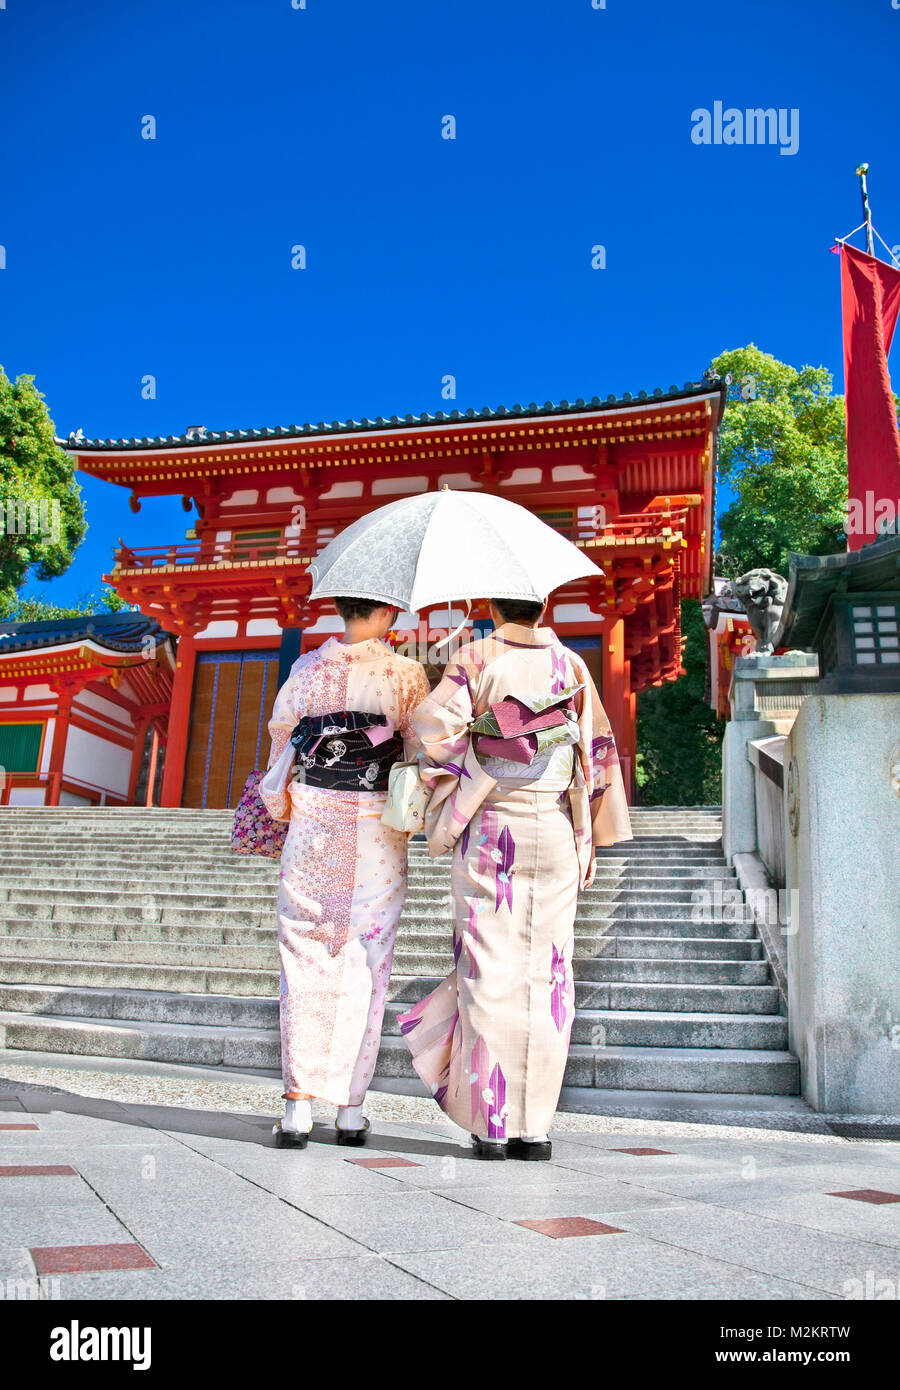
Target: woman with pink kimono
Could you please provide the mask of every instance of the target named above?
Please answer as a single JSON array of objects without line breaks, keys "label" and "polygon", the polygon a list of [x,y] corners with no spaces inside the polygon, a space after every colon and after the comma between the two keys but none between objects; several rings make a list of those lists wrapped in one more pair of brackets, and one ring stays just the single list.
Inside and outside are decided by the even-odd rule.
[{"label": "woman with pink kimono", "polygon": [[403,741],[410,733],[410,715],[430,689],[423,666],[394,652],[384,640],[398,610],[369,600],[340,597],[334,601],[346,625],[346,633],[299,657],[277,697],[269,727],[271,738],[270,772],[259,791],[272,816],[290,821],[282,854],[277,909],[281,968],[280,1013],[285,1114],[275,1129],[279,1146],[305,1147],[312,1124],[311,1099],[319,1098],[337,1105],[337,1143],[363,1144],[370,1124],[361,1111],[377,1058],[397,926],[406,895],[408,835],[382,824],[389,767],[403,756]]},{"label": "woman with pink kimono", "polygon": [[550,1159],[548,1132],[562,1087],[575,1006],[572,964],[578,891],[594,882],[595,847],[629,840],[632,834],[620,768],[610,724],[584,661],[539,623],[547,604],[497,598],[491,603],[495,632],[464,647],[411,719],[421,777],[432,792],[424,823],[431,857],[452,851],[453,973],[399,1020],[416,1069],[448,1117],[471,1132],[476,1157]]}]

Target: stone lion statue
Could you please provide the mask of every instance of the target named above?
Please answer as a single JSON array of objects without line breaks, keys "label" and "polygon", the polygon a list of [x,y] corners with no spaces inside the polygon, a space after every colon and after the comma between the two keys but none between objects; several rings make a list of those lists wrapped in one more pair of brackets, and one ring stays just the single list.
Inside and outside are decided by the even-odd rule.
[{"label": "stone lion statue", "polygon": [[725,592],[739,600],[748,616],[751,629],[757,641],[757,652],[761,655],[771,655],[774,650],[772,639],[781,621],[788,584],[785,578],[768,569],[762,568],[749,571],[727,585]]}]

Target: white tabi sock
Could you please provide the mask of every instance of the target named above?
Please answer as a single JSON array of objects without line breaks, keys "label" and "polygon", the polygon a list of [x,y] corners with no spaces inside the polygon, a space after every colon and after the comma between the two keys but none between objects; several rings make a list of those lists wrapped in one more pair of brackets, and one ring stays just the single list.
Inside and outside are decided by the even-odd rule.
[{"label": "white tabi sock", "polygon": [[522,1135],[521,1138],[522,1142],[529,1143],[538,1143],[547,1142],[549,1137],[547,1133],[537,1136],[530,1136]]},{"label": "white tabi sock", "polygon": [[283,1132],[309,1133],[312,1127],[312,1117],[311,1102],[307,1099],[287,1099],[285,1105],[285,1114],[282,1121],[282,1128]]},{"label": "white tabi sock", "polygon": [[336,1120],[338,1128],[350,1130],[360,1130],[364,1128],[364,1118],[362,1112],[362,1103],[355,1105],[342,1106],[338,1108]]}]

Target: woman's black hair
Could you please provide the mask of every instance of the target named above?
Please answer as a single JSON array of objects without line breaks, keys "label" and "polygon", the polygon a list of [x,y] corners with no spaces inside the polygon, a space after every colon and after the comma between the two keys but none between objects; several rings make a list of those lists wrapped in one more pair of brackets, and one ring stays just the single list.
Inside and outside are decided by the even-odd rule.
[{"label": "woman's black hair", "polygon": [[346,622],[356,618],[366,619],[377,609],[386,607],[391,608],[396,606],[385,602],[344,596],[333,598],[337,610],[342,619]]},{"label": "woman's black hair", "polygon": [[505,622],[514,622],[521,620],[528,622],[533,622],[539,618],[543,607],[542,603],[537,601],[502,598],[493,598],[492,602],[497,608]]}]

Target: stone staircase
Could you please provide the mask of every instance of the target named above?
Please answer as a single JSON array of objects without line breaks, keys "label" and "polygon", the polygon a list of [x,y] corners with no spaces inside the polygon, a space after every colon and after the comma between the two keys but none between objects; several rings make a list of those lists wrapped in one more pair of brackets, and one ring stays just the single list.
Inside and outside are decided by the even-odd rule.
[{"label": "stone staircase", "polygon": [[[278,967],[274,905],[278,862],[233,855],[228,847],[232,812],[130,808],[2,808],[0,820],[0,1046],[31,1051],[247,1069],[278,1069]],[[634,842],[599,851],[596,885],[581,898],[576,927],[576,1017],[565,1084],[611,1090],[774,1096],[796,1095],[800,1084],[797,1060],[787,1051],[787,1025],[761,942],[751,924],[729,921],[716,889],[736,887],[721,851],[719,814],[715,808],[638,808],[633,811]],[[429,861],[423,842],[411,842],[410,885],[396,951],[377,1075],[384,1078],[414,1077],[396,1017],[450,969],[449,860]],[[696,920],[696,891],[710,894],[703,920]]]}]

